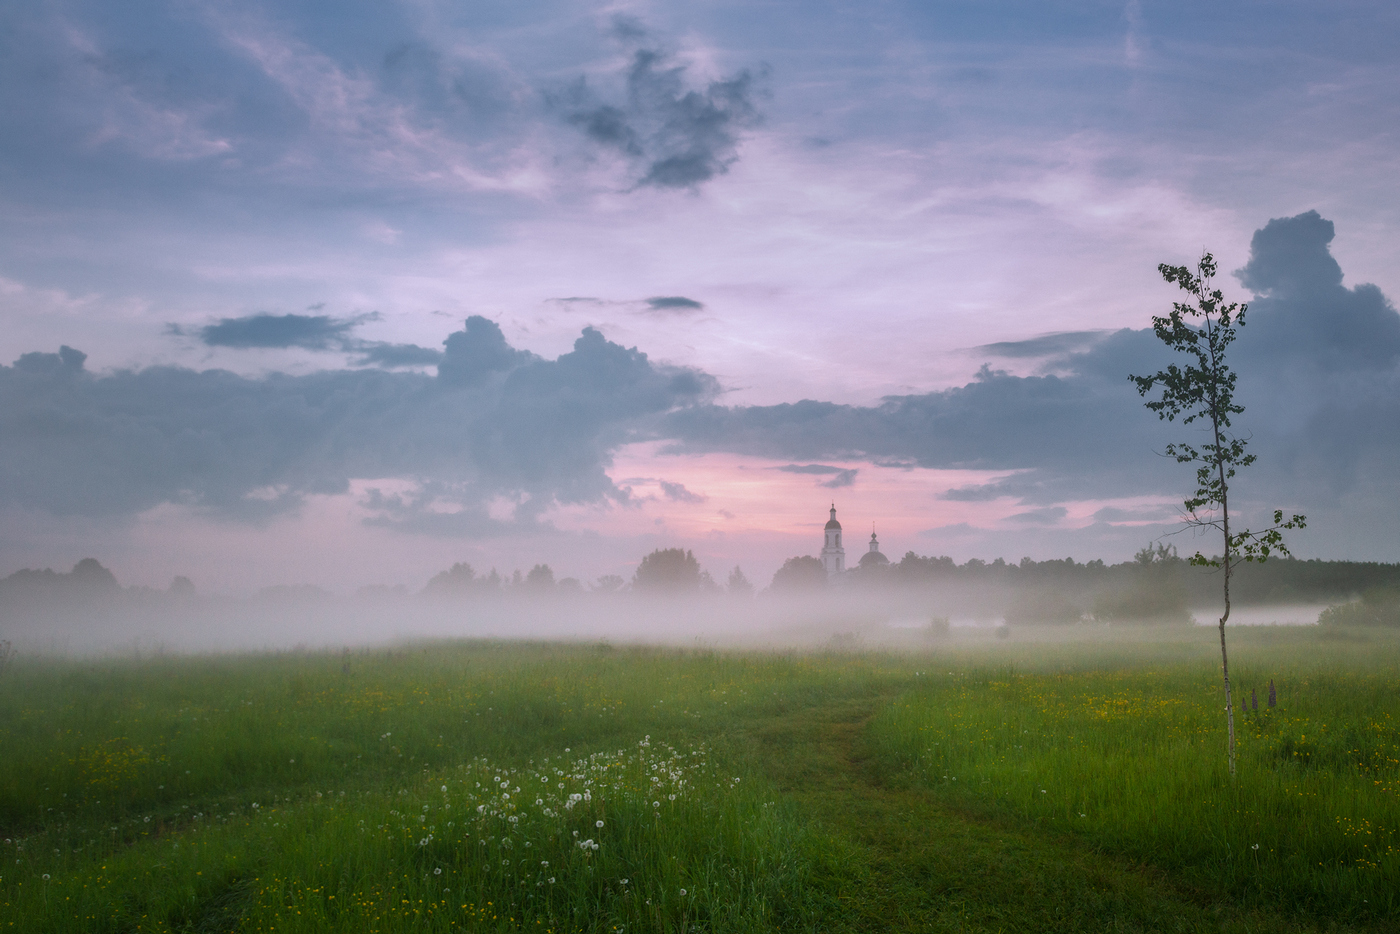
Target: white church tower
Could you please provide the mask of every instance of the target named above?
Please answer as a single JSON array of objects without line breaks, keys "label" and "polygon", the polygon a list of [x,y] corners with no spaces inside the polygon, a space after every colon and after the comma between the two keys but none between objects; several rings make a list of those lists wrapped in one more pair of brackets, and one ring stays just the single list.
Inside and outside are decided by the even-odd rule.
[{"label": "white church tower", "polygon": [[842,544],[842,528],[836,517],[836,511],[833,503],[830,512],[830,518],[825,527],[825,542],[821,554],[821,559],[827,573],[828,577],[833,577],[845,571],[845,553]]}]

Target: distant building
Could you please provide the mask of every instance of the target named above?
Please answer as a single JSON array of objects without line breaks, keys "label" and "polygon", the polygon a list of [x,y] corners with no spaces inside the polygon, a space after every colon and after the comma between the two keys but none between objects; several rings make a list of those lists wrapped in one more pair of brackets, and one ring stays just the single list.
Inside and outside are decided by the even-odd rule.
[{"label": "distant building", "polygon": [[868,552],[862,555],[858,563],[859,568],[869,568],[879,566],[885,566],[889,565],[889,559],[880,552],[878,540],[875,532],[872,528]]},{"label": "distant building", "polygon": [[830,518],[825,527],[825,543],[821,553],[821,560],[829,578],[833,578],[842,574],[845,570],[845,553],[842,544],[842,526],[836,518],[836,511],[833,502],[830,512]]}]

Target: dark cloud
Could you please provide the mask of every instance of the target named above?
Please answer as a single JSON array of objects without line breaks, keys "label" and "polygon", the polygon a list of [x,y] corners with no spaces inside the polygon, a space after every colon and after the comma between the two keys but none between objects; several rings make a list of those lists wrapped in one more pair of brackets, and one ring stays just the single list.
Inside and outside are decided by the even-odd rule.
[{"label": "dark cloud", "polygon": [[754,75],[746,70],[698,88],[688,86],[686,68],[659,50],[642,48],[634,52],[625,75],[625,102],[605,102],[584,77],[548,98],[551,106],[595,144],[620,154],[636,165],[637,185],[670,188],[692,188],[724,172],[736,160],[741,132],[759,123]]},{"label": "dark cloud", "polygon": [[193,332],[206,346],[239,349],[284,349],[293,347],[319,351],[338,351],[353,355],[354,365],[390,369],[437,366],[446,358],[442,351],[416,345],[364,340],[353,336],[351,332],[361,324],[379,319],[377,314],[372,313],[346,318],[318,315],[287,314],[283,315],[260,314],[236,318],[222,319],[218,324],[206,326],[191,332],[177,325],[169,325],[168,332],[181,337]]},{"label": "dark cloud", "polygon": [[482,316],[471,316],[466,321],[463,330],[451,334],[444,342],[445,351],[438,369],[439,380],[457,386],[479,385],[495,374],[500,374],[536,359],[534,355],[510,347],[498,325]]},{"label": "dark cloud", "polygon": [[1242,284],[1258,295],[1247,314],[1251,355],[1303,358],[1311,365],[1330,370],[1390,368],[1400,357],[1400,315],[1376,286],[1364,284],[1348,289],[1342,285],[1342,270],[1329,251],[1335,225],[1313,210],[1295,217],[1274,219],[1252,237],[1250,262],[1236,273]]},{"label": "dark cloud", "polygon": [[293,510],[309,494],[346,492],[350,479],[395,478],[410,483],[413,493],[381,492],[366,500],[382,525],[446,534],[483,534],[502,526],[485,512],[487,502],[514,504],[515,522],[530,522],[552,504],[626,497],[606,477],[612,450],[629,441],[649,437],[653,420],[674,408],[706,401],[718,390],[713,378],[693,370],[654,364],[643,353],[608,342],[597,330],[586,329],[570,352],[550,361],[509,347],[494,323],[475,317],[448,339],[438,375],[359,369],[248,378],[224,371],[161,367],[97,374],[85,370],[81,353],[66,348],[59,354],[27,354],[0,372],[0,502],[66,515],[130,515],[169,501],[248,520]]},{"label": "dark cloud", "polygon": [[1343,276],[1340,266],[1330,254],[1329,245],[1335,235],[1334,224],[1313,210],[1293,217],[1272,219],[1252,236],[1250,261],[1237,274],[1242,284],[1259,295],[1324,293],[1341,285]]},{"label": "dark cloud", "polygon": [[[325,315],[306,315],[294,314],[274,315],[265,313],[236,318],[224,318],[218,324],[201,327],[196,334],[202,342],[211,347],[248,348],[287,348],[296,347],[315,350],[339,349],[343,347],[351,331],[366,320],[372,320],[372,315],[340,319]],[[171,327],[174,333],[184,333],[179,328]]]},{"label": "dark cloud", "polygon": [[1115,452],[1128,440],[1143,440],[1145,432],[1129,427],[1143,423],[1137,401],[1123,374],[1122,385],[1103,386],[1099,381],[1056,377],[1016,377],[985,367],[968,385],[928,394],[887,397],[879,406],[863,407],[813,401],[743,408],[705,407],[677,412],[669,419],[681,447],[721,446],[738,452],[777,457],[903,459],[924,467],[999,469],[1082,464],[1087,458],[1109,463],[1122,460]]},{"label": "dark cloud", "polygon": [[683,296],[659,296],[646,299],[646,303],[653,311],[678,312],[684,312],[701,310],[705,307],[703,303]]},{"label": "dark cloud", "polygon": [[664,495],[667,499],[679,502],[694,504],[702,503],[708,500],[707,496],[690,491],[682,484],[662,480],[660,486]]}]

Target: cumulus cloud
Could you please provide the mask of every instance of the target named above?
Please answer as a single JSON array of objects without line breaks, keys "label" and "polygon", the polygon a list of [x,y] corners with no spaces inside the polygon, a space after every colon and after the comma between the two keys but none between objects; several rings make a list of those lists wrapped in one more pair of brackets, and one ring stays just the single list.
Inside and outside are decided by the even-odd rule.
[{"label": "cumulus cloud", "polygon": [[412,489],[375,493],[365,501],[379,523],[418,531],[483,532],[500,526],[489,506],[505,503],[514,521],[530,521],[554,502],[596,502],[624,496],[606,476],[612,451],[627,441],[647,437],[650,421],[676,407],[707,401],[718,390],[714,379],[698,371],[653,363],[644,353],[609,342],[596,329],[585,329],[571,351],[551,361],[511,348],[493,322],[475,316],[447,339],[437,375],[357,369],[249,378],[218,370],[155,367],[102,374],[89,372],[79,351],[26,354],[0,374],[0,502],[69,515],[130,515],[163,503],[181,503],[235,518],[256,519],[294,509],[309,494],[346,492],[352,479],[397,478]]},{"label": "cumulus cloud", "polygon": [[1294,217],[1274,219],[1252,236],[1250,261],[1236,273],[1241,283],[1259,296],[1246,314],[1251,341],[1247,354],[1306,359],[1313,366],[1334,370],[1390,368],[1400,359],[1400,314],[1375,285],[1363,284],[1349,289],[1342,285],[1343,272],[1327,247],[1335,236],[1334,225],[1313,210]]},{"label": "cumulus cloud", "polygon": [[[759,123],[754,74],[748,70],[695,87],[689,80],[687,66],[653,47],[634,50],[623,77],[625,88],[620,99],[609,100],[584,76],[565,88],[550,95],[550,105],[594,144],[621,156],[633,164],[637,187],[692,188],[725,172],[737,158],[742,131]],[[632,29],[621,39],[645,38]]]}]

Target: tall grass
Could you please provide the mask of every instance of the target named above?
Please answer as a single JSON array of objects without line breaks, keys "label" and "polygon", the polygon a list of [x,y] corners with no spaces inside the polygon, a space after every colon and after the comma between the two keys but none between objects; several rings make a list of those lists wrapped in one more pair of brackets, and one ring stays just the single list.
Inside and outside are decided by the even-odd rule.
[{"label": "tall grass", "polygon": [[[1172,662],[1139,669],[1034,671],[1009,667],[935,671],[885,709],[871,725],[871,739],[888,767],[905,770],[967,808],[1015,815],[1164,869],[1199,890],[1326,917],[1394,917],[1400,907],[1400,696],[1394,672],[1395,645],[1371,645],[1384,657],[1371,669],[1330,667],[1307,654],[1319,644],[1311,638],[1272,648],[1257,636],[1237,667],[1237,684],[1257,688],[1260,708],[1242,713],[1238,776],[1228,776],[1217,673],[1204,665]],[[1264,688],[1272,678],[1279,688],[1279,706],[1269,709]]]},{"label": "tall grass", "polygon": [[0,931],[208,931],[598,930],[769,930],[801,925],[813,896],[805,881],[831,850],[790,808],[776,802],[759,775],[725,749],[724,733],[742,712],[810,702],[831,687],[831,673],[798,658],[487,644],[350,655],[299,655],[31,665],[0,686],[0,835]]},{"label": "tall grass", "polygon": [[[852,892],[866,891],[871,864],[839,830],[814,828],[799,810],[800,793],[779,796],[763,778],[786,765],[754,760],[763,732],[837,712],[842,723],[878,709],[867,733],[887,773],[904,772],[974,813],[1005,814],[1165,869],[1208,894],[1324,916],[1391,921],[1397,911],[1397,644],[1374,633],[1263,631],[1238,635],[1240,684],[1279,684],[1280,707],[1247,714],[1239,778],[1226,777],[1210,632],[1053,634],[1040,644],[953,634],[922,655],[778,655],[492,643],[449,643],[373,652],[87,661],[23,659],[0,682],[0,931],[111,932],[522,930],[733,931],[839,929]],[[797,775],[828,761],[789,750]]]}]

